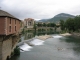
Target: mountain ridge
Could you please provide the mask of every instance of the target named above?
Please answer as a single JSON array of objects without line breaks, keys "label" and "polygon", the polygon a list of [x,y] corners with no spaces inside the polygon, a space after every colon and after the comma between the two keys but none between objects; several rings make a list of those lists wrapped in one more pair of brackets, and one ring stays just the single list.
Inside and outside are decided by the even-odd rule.
[{"label": "mountain ridge", "polygon": [[59,14],[58,14],[53,17],[49,19],[42,19],[38,21],[41,22],[52,22],[56,23],[60,21],[60,20],[64,20],[64,21],[68,19],[69,18],[74,18],[76,16],[69,14],[65,13],[61,13]]}]

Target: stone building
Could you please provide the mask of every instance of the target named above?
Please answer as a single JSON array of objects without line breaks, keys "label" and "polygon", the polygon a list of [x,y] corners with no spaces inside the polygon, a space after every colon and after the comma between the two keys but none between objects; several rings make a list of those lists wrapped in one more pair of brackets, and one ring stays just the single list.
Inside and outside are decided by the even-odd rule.
[{"label": "stone building", "polygon": [[7,12],[6,12],[2,10],[0,10],[0,60],[7,60],[7,58],[10,58],[11,54],[16,46],[16,45],[19,40],[19,35],[16,35],[16,32],[17,34],[20,29],[21,21],[17,18],[13,16]]},{"label": "stone building", "polygon": [[24,20],[24,26],[27,28],[33,28],[34,26],[34,19],[30,18],[28,18]]}]

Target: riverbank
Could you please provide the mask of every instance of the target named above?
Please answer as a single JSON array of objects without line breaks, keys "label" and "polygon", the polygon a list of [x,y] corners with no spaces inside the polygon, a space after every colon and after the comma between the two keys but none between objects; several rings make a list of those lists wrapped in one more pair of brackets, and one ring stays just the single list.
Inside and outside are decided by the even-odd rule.
[{"label": "riverbank", "polygon": [[76,38],[80,38],[80,33],[74,33],[76,32],[72,33],[68,33],[60,34],[62,36],[71,36]]},{"label": "riverbank", "polygon": [[38,36],[37,39],[44,40],[49,39],[47,38],[52,38],[52,36],[50,35],[41,35],[43,36]]},{"label": "riverbank", "polygon": [[[41,35],[43,36],[38,36],[37,39],[44,40],[48,39],[49,38],[55,38],[51,35]],[[63,33],[65,34],[60,34],[58,35],[65,36],[71,36],[73,34],[67,33]]]},{"label": "riverbank", "polygon": [[80,38],[80,33],[71,33],[73,37]]},{"label": "riverbank", "polygon": [[73,35],[69,33],[66,33],[62,34],[59,35],[63,36],[69,36]]}]

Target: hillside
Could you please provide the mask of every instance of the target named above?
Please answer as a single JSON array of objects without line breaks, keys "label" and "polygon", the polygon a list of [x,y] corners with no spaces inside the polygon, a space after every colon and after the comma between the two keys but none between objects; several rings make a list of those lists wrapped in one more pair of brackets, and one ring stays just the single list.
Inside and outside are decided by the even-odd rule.
[{"label": "hillside", "polygon": [[74,18],[75,16],[69,14],[63,13],[61,13],[57,15],[50,19],[43,19],[39,21],[42,22],[53,22],[57,23],[58,22],[62,19],[63,20],[65,20],[69,18]]}]

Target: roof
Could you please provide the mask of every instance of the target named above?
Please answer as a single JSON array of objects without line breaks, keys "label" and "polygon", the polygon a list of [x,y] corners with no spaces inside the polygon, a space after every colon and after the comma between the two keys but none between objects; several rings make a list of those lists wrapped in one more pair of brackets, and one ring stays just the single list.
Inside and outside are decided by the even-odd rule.
[{"label": "roof", "polygon": [[28,18],[23,20],[27,21],[34,21],[34,19],[30,18]]},{"label": "roof", "polygon": [[0,11],[0,16],[4,16],[14,18],[19,19],[17,18],[5,11],[1,10]]}]

